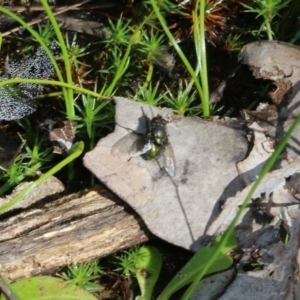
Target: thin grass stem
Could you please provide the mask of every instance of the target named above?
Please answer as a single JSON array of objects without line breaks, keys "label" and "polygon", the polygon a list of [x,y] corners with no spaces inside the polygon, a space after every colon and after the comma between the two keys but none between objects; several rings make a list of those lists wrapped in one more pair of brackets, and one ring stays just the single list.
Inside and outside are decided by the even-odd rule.
[{"label": "thin grass stem", "polygon": [[36,79],[16,78],[12,78],[14,79],[10,79],[0,82],[0,87],[3,86],[10,84],[17,83],[31,83],[45,85],[54,85],[63,87],[77,91],[79,93],[90,95],[94,97],[109,100],[112,98],[97,93],[93,91],[77,86],[73,84],[69,84],[64,82],[42,79]]},{"label": "thin grass stem", "polygon": [[156,3],[155,0],[150,0],[153,8],[157,17],[159,21],[171,43],[174,48],[183,62],[185,66],[190,74],[193,80],[201,99],[203,110],[203,116],[209,116],[209,110],[206,108],[209,106],[204,103],[205,99],[205,95],[199,81],[196,73],[183,53],[181,49],[176,42],[172,34],[168,28],[166,23],[165,20],[160,12],[159,8]]},{"label": "thin grass stem", "polygon": [[[72,80],[71,67],[69,59],[66,45],[60,29],[58,25],[54,15],[50,7],[47,2],[47,0],[41,0],[42,5],[43,5],[51,23],[55,32],[62,52],[64,64],[65,64],[65,68],[67,83],[72,85],[73,81]],[[69,119],[74,119],[75,114],[73,89],[68,89],[67,91],[67,95],[69,95],[65,98],[66,108],[66,112]],[[62,80],[60,79],[60,81],[64,81]]]}]

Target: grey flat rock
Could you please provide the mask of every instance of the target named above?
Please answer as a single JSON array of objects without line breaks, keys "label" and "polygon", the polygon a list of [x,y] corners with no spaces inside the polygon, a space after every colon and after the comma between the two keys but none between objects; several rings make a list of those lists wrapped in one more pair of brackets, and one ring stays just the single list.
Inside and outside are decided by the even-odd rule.
[{"label": "grey flat rock", "polygon": [[86,154],[84,158],[84,165],[102,182],[111,190],[136,210],[143,219],[148,227],[154,234],[167,241],[188,249],[196,250],[207,227],[216,217],[220,211],[220,206],[227,198],[235,195],[243,186],[236,168],[236,163],[245,158],[248,147],[243,126],[236,122],[214,121],[204,121],[198,118],[176,118],[167,125],[169,140],[173,147],[176,160],[176,175],[172,178],[158,165],[157,161],[147,161],[140,157],[135,157],[128,161],[129,154],[121,152],[117,155],[111,155],[111,148],[117,141],[128,133],[127,128],[141,132],[145,132],[141,120],[143,108],[148,117],[152,118],[158,114],[162,115],[165,119],[172,118],[171,110],[151,107],[119,97],[115,97],[116,107],[116,125],[115,132],[100,140],[94,150]]}]

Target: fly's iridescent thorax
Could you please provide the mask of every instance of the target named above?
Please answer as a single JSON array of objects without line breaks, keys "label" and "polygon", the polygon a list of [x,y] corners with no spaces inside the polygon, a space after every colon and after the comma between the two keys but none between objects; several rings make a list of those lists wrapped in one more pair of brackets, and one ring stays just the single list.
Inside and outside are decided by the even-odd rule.
[{"label": "fly's iridescent thorax", "polygon": [[151,122],[151,135],[154,142],[155,143],[159,145],[164,145],[167,141],[167,136],[166,125],[168,122],[158,115],[158,116],[152,119]]}]

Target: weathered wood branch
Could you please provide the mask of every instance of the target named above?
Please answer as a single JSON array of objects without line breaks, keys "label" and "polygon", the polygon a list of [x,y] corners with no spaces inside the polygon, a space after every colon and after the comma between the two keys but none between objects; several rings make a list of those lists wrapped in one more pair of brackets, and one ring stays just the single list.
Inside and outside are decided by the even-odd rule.
[{"label": "weathered wood branch", "polygon": [[146,228],[139,217],[127,206],[103,188],[98,187],[85,194],[81,193],[73,194],[45,204],[38,208],[32,208],[25,210],[18,214],[0,221],[0,270],[1,274],[12,280],[42,273],[48,273],[62,266],[75,262],[87,261],[110,254],[122,249],[147,241],[149,236]]}]

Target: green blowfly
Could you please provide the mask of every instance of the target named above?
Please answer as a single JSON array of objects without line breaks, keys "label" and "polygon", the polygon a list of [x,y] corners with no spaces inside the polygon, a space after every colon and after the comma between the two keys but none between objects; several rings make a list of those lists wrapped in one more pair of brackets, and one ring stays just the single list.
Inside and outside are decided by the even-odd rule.
[{"label": "green blowfly", "polygon": [[169,122],[161,117],[163,116],[158,115],[150,120],[143,111],[143,116],[146,121],[146,130],[143,134],[130,130],[131,132],[123,137],[113,145],[111,152],[115,156],[117,152],[128,153],[129,155],[129,160],[133,157],[141,156],[144,160],[156,160],[163,156],[164,160],[164,168],[169,175],[173,177],[176,171],[175,160],[173,149],[169,141],[166,126]]}]

